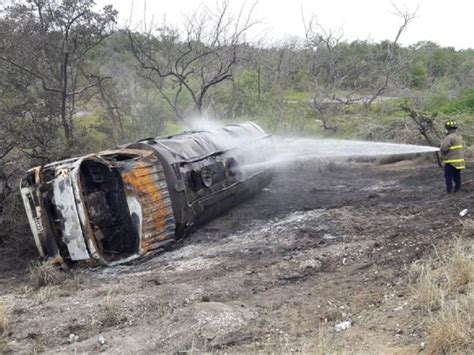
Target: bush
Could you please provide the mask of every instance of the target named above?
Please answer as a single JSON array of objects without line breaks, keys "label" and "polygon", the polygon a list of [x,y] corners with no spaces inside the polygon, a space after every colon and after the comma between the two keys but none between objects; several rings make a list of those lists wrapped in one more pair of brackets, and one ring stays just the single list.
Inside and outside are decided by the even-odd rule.
[{"label": "bush", "polygon": [[474,86],[464,91],[460,98],[451,100],[443,104],[439,107],[439,111],[443,113],[450,114],[454,114],[466,112],[470,113],[474,113]]}]

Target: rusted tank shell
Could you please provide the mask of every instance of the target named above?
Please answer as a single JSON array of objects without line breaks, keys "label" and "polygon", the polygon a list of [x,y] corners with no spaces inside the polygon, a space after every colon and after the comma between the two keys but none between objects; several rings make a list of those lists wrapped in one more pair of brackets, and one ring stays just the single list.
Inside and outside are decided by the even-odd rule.
[{"label": "rusted tank shell", "polygon": [[273,152],[273,144],[270,136],[254,123],[249,122],[210,130],[185,132],[177,135],[147,139],[116,149],[53,163],[29,170],[21,184],[22,196],[34,238],[40,255],[64,264],[74,261],[93,259],[105,264],[121,263],[158,250],[187,234],[193,228],[206,222],[258,192],[271,181],[273,169],[266,164]]}]

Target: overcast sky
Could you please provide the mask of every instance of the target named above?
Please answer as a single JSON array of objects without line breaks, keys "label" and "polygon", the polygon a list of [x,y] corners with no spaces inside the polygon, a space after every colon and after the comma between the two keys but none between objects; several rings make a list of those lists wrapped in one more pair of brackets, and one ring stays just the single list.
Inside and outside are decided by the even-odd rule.
[{"label": "overcast sky", "polygon": [[[253,17],[261,23],[254,31],[254,37],[263,34],[268,38],[276,41],[289,36],[304,36],[304,27],[301,13],[308,19],[313,13],[325,29],[342,30],[344,39],[351,41],[357,39],[377,42],[386,39],[393,39],[401,23],[400,18],[394,15],[394,3],[400,9],[412,11],[418,9],[416,17],[401,38],[399,42],[406,46],[423,40],[432,41],[442,46],[450,46],[459,49],[474,48],[474,0],[333,0],[258,0]],[[217,0],[146,0],[146,12],[144,12],[145,0],[95,0],[100,7],[111,3],[120,12],[119,25],[131,25],[135,30],[144,24],[144,13],[146,13],[146,22],[157,24],[165,18],[168,24],[177,26],[182,23],[183,16],[188,15],[200,6],[216,7]],[[228,0],[235,13],[244,3],[248,7],[254,2],[239,0]]]}]

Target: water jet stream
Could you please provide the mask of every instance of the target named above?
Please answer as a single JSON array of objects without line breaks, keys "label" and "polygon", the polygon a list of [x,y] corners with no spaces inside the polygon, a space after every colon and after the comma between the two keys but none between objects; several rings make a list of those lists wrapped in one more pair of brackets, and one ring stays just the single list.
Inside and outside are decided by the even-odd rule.
[{"label": "water jet stream", "polygon": [[251,169],[260,167],[262,165],[284,166],[293,162],[310,160],[325,161],[342,160],[355,157],[366,158],[388,156],[410,155],[424,153],[431,153],[439,151],[437,147],[406,144],[375,142],[359,141],[336,139],[320,139],[289,137],[279,137],[274,137],[275,147],[275,153],[273,157],[264,162],[260,163],[243,166],[243,169]]}]

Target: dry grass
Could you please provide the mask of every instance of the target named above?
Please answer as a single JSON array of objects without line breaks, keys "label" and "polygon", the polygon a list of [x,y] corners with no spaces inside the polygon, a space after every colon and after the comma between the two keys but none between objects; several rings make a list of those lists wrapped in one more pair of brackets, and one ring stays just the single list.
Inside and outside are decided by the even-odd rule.
[{"label": "dry grass", "polygon": [[431,354],[449,354],[474,352],[474,299],[474,256],[472,245],[458,238],[451,245],[448,251],[442,255],[438,254],[438,258],[422,263],[414,264],[410,271],[410,279],[413,284],[414,299],[420,311],[420,322],[427,335],[427,352]]},{"label": "dry grass", "polygon": [[7,310],[6,306],[2,304],[0,304],[0,335],[2,335],[6,330],[8,326],[8,323]]},{"label": "dry grass", "polygon": [[42,303],[51,301],[53,299],[57,298],[61,293],[61,289],[57,286],[49,286],[47,287],[42,287],[39,289],[35,290],[33,294],[38,301]]},{"label": "dry grass", "polygon": [[314,340],[314,345],[307,349],[303,347],[303,353],[307,353],[308,351],[314,354],[320,355],[327,354],[333,354],[342,353],[337,348],[335,340],[335,334],[326,329],[320,328],[317,336]]},{"label": "dry grass", "polygon": [[82,284],[84,283],[85,279],[82,274],[78,273],[80,272],[73,271],[70,276],[67,282],[69,288],[72,290],[76,291],[80,289]]},{"label": "dry grass", "polygon": [[62,271],[50,264],[46,263],[41,263],[30,267],[30,279],[35,289],[38,289],[45,286],[62,284],[67,278],[67,275]]},{"label": "dry grass", "polygon": [[462,233],[464,237],[474,237],[474,220],[472,219],[467,219],[462,221],[463,229]]},{"label": "dry grass", "polygon": [[427,342],[428,346],[427,350],[429,354],[442,354],[465,353],[469,352],[469,350],[474,352],[474,345],[473,341],[474,337],[474,287],[471,286],[467,296],[448,301],[442,305],[440,311],[433,315],[429,321]]},{"label": "dry grass", "polygon": [[127,318],[122,314],[118,300],[112,298],[110,294],[108,294],[105,301],[100,318],[100,322],[103,327],[110,327],[119,325],[127,321]]},{"label": "dry grass", "polygon": [[[256,343],[252,343],[247,345],[239,344],[241,346],[238,353],[247,354],[299,354],[325,355],[332,354],[349,354],[340,343],[336,341],[336,334],[330,325],[326,326],[320,326],[313,338],[306,339],[303,341],[292,338],[289,333],[283,332],[277,334],[269,335]],[[212,347],[208,348],[205,341],[202,349],[194,352],[192,348],[190,353],[209,354],[227,354],[236,352],[231,348],[227,348],[227,346],[215,348]],[[193,335],[193,344],[195,344],[195,339]],[[350,354],[356,353],[351,351]],[[363,353],[368,355],[368,353]]]},{"label": "dry grass", "polygon": [[7,342],[4,340],[0,339],[0,354],[3,354],[12,353],[12,351],[9,346]]},{"label": "dry grass", "polygon": [[474,283],[474,256],[472,248],[465,248],[460,240],[456,240],[453,244],[446,263],[449,290],[456,291],[457,288]]},{"label": "dry grass", "polygon": [[417,263],[413,264],[410,270],[409,277],[414,284],[412,291],[414,295],[415,301],[418,307],[422,312],[423,315],[427,315],[439,309],[446,295],[446,290],[439,286],[439,273],[434,268],[433,263],[430,259],[428,262],[421,264]]},{"label": "dry grass", "polygon": [[58,297],[67,297],[74,293],[81,288],[84,280],[83,276],[79,273],[75,271],[64,271],[49,263],[41,263],[30,267],[30,286],[25,286],[24,293],[28,294],[32,293],[39,302],[47,302]]},{"label": "dry grass", "polygon": [[46,351],[46,347],[44,343],[42,338],[37,338],[39,339],[35,339],[33,343],[30,346],[29,352],[33,355],[44,353]]}]

